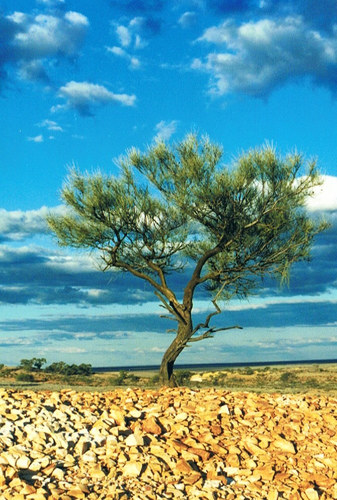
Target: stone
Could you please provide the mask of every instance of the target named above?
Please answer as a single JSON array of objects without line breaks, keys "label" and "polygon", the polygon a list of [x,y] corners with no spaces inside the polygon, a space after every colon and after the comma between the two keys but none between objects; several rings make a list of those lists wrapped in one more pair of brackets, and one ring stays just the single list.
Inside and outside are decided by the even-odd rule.
[{"label": "stone", "polygon": [[311,488],[307,488],[304,492],[308,500],[319,500],[319,496],[317,491],[315,489]]},{"label": "stone", "polygon": [[20,456],[16,461],[16,467],[20,469],[27,469],[30,467],[31,461],[29,457],[27,456]]},{"label": "stone", "polygon": [[177,461],[175,468],[176,471],[183,474],[190,474],[194,472],[197,468],[192,466],[190,462],[188,462],[183,458],[182,458]]},{"label": "stone", "polygon": [[272,442],[274,447],[275,447],[283,451],[288,453],[295,454],[296,452],[294,446],[291,442],[284,439],[280,439],[280,438]]},{"label": "stone", "polygon": [[138,434],[133,433],[128,436],[127,437],[124,442],[125,442],[126,446],[132,447],[133,446],[143,446],[144,444],[144,440],[142,436]]},{"label": "stone", "polygon": [[124,476],[133,477],[138,477],[141,473],[143,467],[142,463],[135,461],[128,461],[124,466],[122,470]]},{"label": "stone", "polygon": [[159,423],[157,418],[153,416],[150,416],[144,420],[142,425],[143,431],[149,434],[158,435],[162,434],[162,428],[160,424]]}]

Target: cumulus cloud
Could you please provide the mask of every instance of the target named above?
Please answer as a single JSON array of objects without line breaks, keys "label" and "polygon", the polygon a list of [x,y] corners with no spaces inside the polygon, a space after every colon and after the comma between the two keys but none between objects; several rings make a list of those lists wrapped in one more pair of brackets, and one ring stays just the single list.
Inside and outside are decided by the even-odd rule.
[{"label": "cumulus cloud", "polygon": [[104,86],[84,81],[82,82],[70,81],[59,89],[59,95],[65,99],[66,99],[66,107],[72,108],[78,111],[81,115],[88,116],[93,115],[92,108],[99,106],[115,102],[127,106],[135,106],[136,95],[121,94],[117,94],[110,91]]},{"label": "cumulus cloud", "polygon": [[140,60],[136,57],[132,56],[126,51],[120,47],[114,46],[112,47],[107,47],[107,51],[118,57],[119,57],[128,61],[130,69],[139,69],[141,65],[141,64]]},{"label": "cumulus cloud", "polygon": [[122,46],[124,47],[128,47],[131,43],[132,39],[132,35],[128,27],[121,25],[116,27],[116,33]]},{"label": "cumulus cloud", "polygon": [[3,243],[0,247],[0,303],[5,304],[76,304],[86,307],[90,305],[123,304],[140,304],[147,300],[153,299],[153,293],[144,283],[131,276],[124,275],[114,271],[103,273],[99,268],[99,256],[91,254],[68,253],[61,250],[53,250],[33,245],[26,245],[19,247]]},{"label": "cumulus cloud", "polygon": [[[44,206],[39,209],[26,211],[19,210],[13,211],[8,211],[4,209],[0,209],[0,241],[18,241],[35,235],[47,233],[48,229],[45,219],[50,209]],[[66,210],[63,206],[59,206],[52,209],[62,215]]]},{"label": "cumulus cloud", "polygon": [[125,49],[143,49],[148,43],[147,38],[159,33],[161,28],[161,23],[159,20],[149,17],[138,16],[133,18],[126,24],[121,24],[113,23],[113,24],[117,38],[121,46]]},{"label": "cumulus cloud", "polygon": [[211,93],[218,95],[236,92],[246,94],[256,97],[265,97],[278,87],[283,84],[301,79],[309,79],[315,83],[329,88],[335,92],[337,64],[337,30],[330,34],[325,34],[309,27],[301,16],[289,16],[282,19],[263,18],[257,21],[251,21],[238,25],[232,20],[227,20],[220,25],[208,28],[199,39],[199,42],[211,44],[215,47],[205,60],[195,59],[191,68],[208,72],[211,76]]},{"label": "cumulus cloud", "polygon": [[[8,70],[12,67],[18,68],[18,75],[22,78],[35,81],[49,82],[49,78],[46,68],[46,61],[51,58],[57,60],[76,57],[85,37],[89,24],[87,17],[80,13],[72,11],[63,12],[60,11],[56,14],[38,14],[32,15],[17,11],[9,15],[0,14],[0,40],[2,44],[0,51],[0,77],[4,81],[8,76]],[[44,3],[49,5],[57,3],[49,1]]]},{"label": "cumulus cloud", "polygon": [[115,46],[107,47],[107,50],[111,53],[128,61],[130,69],[138,69],[141,65],[139,58],[133,55],[132,51],[136,51],[145,47],[148,45],[147,37],[155,35],[161,30],[161,22],[158,20],[151,17],[138,16],[133,18],[125,24],[112,23],[119,45]]},{"label": "cumulus cloud", "polygon": [[163,120],[156,124],[155,128],[156,134],[154,138],[154,141],[166,141],[170,139],[172,135],[176,132],[177,124],[178,126],[178,121],[174,120],[170,121],[165,121]]},{"label": "cumulus cloud", "polygon": [[19,70],[19,75],[21,79],[23,79],[34,82],[39,82],[43,83],[48,84],[50,81],[49,77],[41,61],[39,60],[35,60],[33,61],[27,61],[29,62],[24,61],[20,63]]},{"label": "cumulus cloud", "polygon": [[310,211],[337,211],[337,177],[333,176],[326,176],[322,176],[323,184],[320,186],[318,186],[314,189],[312,197],[308,198],[307,202],[307,206]]}]

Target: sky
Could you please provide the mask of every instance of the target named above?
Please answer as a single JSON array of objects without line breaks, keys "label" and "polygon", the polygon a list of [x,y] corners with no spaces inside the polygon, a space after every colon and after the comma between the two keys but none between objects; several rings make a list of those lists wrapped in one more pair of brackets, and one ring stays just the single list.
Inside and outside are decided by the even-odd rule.
[{"label": "sky", "polygon": [[[337,358],[337,91],[337,1],[291,0],[96,0],[1,0],[0,11],[0,364],[17,365],[22,358],[45,357],[48,362],[89,363],[95,366],[120,366],[158,364],[173,337],[165,330],[172,326],[159,317],[162,311],[149,287],[131,277],[99,272],[95,259],[89,253],[58,247],[44,220],[49,210],[61,210],[60,189],[72,164],[82,171],[98,171],[118,176],[117,159],[133,146],[144,150],[159,139],[174,143],[193,131],[222,145],[224,164],[248,149],[273,144],[282,155],[298,150],[307,160],[316,159],[324,181],[307,206],[313,217],[324,217],[332,224],[329,230],[315,239],[311,261],[293,266],[289,287],[264,286],[256,297],[224,304],[222,315],[215,320],[221,325],[240,324],[244,329],[220,333],[185,350],[177,360],[181,363],[219,363]],[[201,295],[195,305],[197,322],[211,310],[206,296]],[[178,291],[182,281],[178,275],[175,286]]]}]

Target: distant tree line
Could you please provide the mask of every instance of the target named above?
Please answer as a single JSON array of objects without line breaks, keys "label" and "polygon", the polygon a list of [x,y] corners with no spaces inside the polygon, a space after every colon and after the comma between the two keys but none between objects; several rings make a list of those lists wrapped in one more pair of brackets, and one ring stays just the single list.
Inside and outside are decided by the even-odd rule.
[{"label": "distant tree line", "polygon": [[69,376],[72,375],[76,375],[89,376],[93,373],[91,364],[87,364],[83,363],[78,365],[76,364],[68,364],[62,361],[53,363],[46,367],[42,369],[42,368],[47,362],[45,358],[37,358],[35,357],[31,359],[22,359],[20,362],[19,368],[27,372],[36,372],[43,371],[47,373],[61,374]]}]

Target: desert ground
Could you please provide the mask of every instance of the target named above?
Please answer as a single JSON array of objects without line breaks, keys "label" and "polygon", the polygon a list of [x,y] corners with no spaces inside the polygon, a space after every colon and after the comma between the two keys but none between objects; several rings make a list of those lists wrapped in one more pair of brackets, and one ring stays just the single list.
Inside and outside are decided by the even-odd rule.
[{"label": "desert ground", "polygon": [[[308,500],[337,498],[337,401],[333,385],[336,369],[334,364],[322,367],[280,367],[273,369],[224,371],[182,373],[181,378],[188,379],[184,387],[172,388],[149,387],[155,383],[153,374],[99,374],[100,383],[91,378],[97,387],[77,379],[77,385],[61,388],[57,380],[39,380],[40,374],[35,374],[35,382],[17,387],[7,375],[0,390],[0,500],[47,499],[121,499],[150,500],[171,498],[194,499],[277,499]],[[123,385],[106,388],[116,377]]]}]

